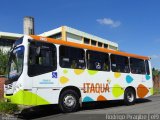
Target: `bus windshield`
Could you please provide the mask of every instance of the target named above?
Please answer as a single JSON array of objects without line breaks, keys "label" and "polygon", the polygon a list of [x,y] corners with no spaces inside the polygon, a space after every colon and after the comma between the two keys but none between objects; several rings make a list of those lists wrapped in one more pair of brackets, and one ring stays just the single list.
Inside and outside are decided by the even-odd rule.
[{"label": "bus windshield", "polygon": [[24,46],[19,46],[21,47],[14,48],[11,52],[9,62],[9,69],[7,70],[9,70],[8,74],[8,78],[11,80],[12,80],[16,81],[17,79],[21,74],[23,69],[23,65],[24,53]]}]

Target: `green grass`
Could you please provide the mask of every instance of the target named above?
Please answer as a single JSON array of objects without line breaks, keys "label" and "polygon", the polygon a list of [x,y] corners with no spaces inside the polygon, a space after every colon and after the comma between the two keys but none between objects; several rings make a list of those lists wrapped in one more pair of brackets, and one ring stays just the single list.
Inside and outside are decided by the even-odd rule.
[{"label": "green grass", "polygon": [[18,105],[11,103],[5,102],[2,100],[0,100],[0,113],[5,113],[12,114],[17,111],[19,110]]},{"label": "green grass", "polygon": [[154,95],[160,94],[160,88],[154,88]]}]

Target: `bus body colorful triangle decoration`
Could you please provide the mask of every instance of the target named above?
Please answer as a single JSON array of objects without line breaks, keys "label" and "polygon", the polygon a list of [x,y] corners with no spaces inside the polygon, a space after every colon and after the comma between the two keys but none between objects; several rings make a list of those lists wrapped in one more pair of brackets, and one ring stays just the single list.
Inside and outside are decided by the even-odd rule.
[{"label": "bus body colorful triangle decoration", "polygon": [[66,70],[65,68],[63,71],[64,74],[67,74],[68,72],[67,68]]},{"label": "bus body colorful triangle decoration", "polygon": [[146,80],[150,80],[150,75],[146,75]]},{"label": "bus body colorful triangle decoration", "polygon": [[60,78],[60,83],[63,84],[67,83],[69,80],[67,77],[63,76],[61,77]]},{"label": "bus body colorful triangle decoration", "polygon": [[139,86],[138,84],[137,90],[137,94],[139,98],[143,98],[147,95],[149,91],[147,87],[142,84],[140,84]]},{"label": "bus body colorful triangle decoration", "polygon": [[82,69],[74,69],[74,73],[77,75],[79,75],[83,73],[85,71]]},{"label": "bus body colorful triangle decoration", "polygon": [[133,80],[133,78],[129,75],[126,76],[126,81],[127,83],[131,83]]},{"label": "bus body colorful triangle decoration", "polygon": [[121,77],[121,73],[117,72],[115,72],[114,75],[115,78],[120,78]]},{"label": "bus body colorful triangle decoration", "polygon": [[117,98],[121,96],[123,93],[124,95],[124,90],[120,85],[116,84],[115,84],[112,89],[112,93],[115,98]]},{"label": "bus body colorful triangle decoration", "polygon": [[88,70],[88,72],[90,75],[94,75],[98,73],[98,71],[94,70]]},{"label": "bus body colorful triangle decoration", "polygon": [[154,91],[154,89],[152,87],[150,90],[150,94],[153,95]]},{"label": "bus body colorful triangle decoration", "polygon": [[94,101],[91,97],[87,96],[83,99],[83,102],[89,102]]},{"label": "bus body colorful triangle decoration", "polygon": [[107,100],[104,96],[100,95],[97,97],[97,101],[106,101]]}]

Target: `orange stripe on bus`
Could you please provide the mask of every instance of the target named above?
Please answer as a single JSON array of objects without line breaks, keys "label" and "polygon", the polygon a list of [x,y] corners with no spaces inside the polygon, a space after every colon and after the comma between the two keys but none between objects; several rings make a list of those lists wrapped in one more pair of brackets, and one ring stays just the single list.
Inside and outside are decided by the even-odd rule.
[{"label": "orange stripe on bus", "polygon": [[47,42],[56,44],[65,45],[67,46],[81,48],[91,50],[102,52],[114,54],[125,56],[137,58],[146,60],[150,59],[149,57],[137,55],[136,54],[132,54],[124,52],[113,50],[108,49],[104,48],[102,48],[86,45],[77,43],[61,40],[59,40],[51,38],[42,37],[40,36],[30,35],[30,38],[31,36],[34,40]]}]

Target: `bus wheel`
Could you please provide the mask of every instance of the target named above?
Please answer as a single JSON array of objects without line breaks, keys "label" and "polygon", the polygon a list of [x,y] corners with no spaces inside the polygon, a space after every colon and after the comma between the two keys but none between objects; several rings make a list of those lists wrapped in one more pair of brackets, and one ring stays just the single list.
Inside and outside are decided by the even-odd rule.
[{"label": "bus wheel", "polygon": [[61,93],[59,100],[59,106],[61,111],[65,113],[72,112],[74,112],[78,110],[80,104],[79,103],[79,98],[80,98],[77,93],[73,90],[65,90],[65,91]]},{"label": "bus wheel", "polygon": [[124,97],[124,101],[126,105],[133,105],[135,103],[136,95],[134,90],[130,88],[129,88],[125,90]]}]

